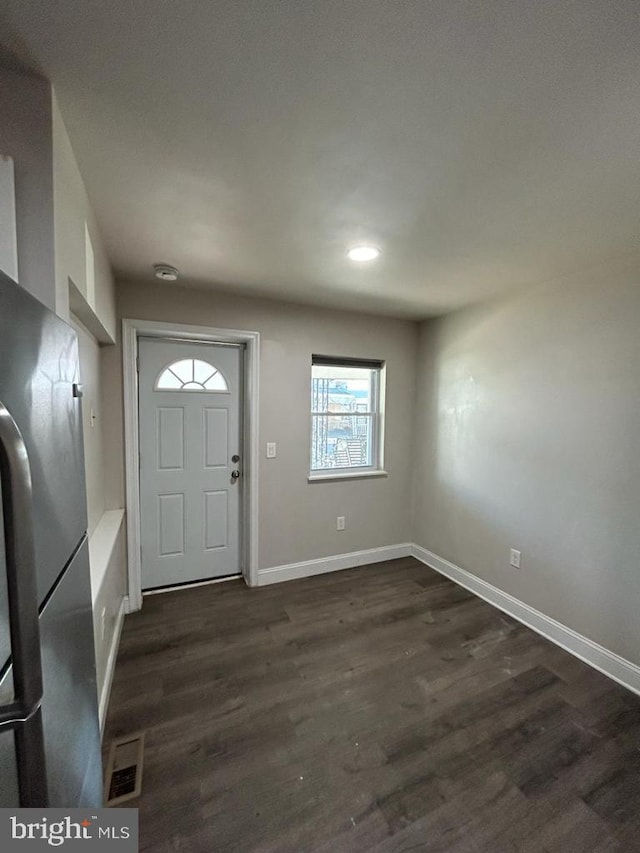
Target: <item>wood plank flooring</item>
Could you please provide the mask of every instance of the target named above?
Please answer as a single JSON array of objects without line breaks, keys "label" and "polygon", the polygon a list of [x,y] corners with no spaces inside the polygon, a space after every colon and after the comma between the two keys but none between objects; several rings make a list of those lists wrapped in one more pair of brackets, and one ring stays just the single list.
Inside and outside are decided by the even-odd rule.
[{"label": "wood plank flooring", "polygon": [[143,728],[147,733],[142,797],[129,804],[140,808],[141,851],[200,853],[400,853],[404,851],[455,851],[459,853],[600,853],[640,851],[640,699],[412,558],[251,590],[239,581],[148,597],[141,612],[126,617],[104,741]]}]

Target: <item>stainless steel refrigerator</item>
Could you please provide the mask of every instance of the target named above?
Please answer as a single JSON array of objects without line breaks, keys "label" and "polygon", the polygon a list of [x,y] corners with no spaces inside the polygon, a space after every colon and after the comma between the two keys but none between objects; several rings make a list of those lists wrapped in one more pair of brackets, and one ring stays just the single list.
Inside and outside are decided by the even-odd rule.
[{"label": "stainless steel refrigerator", "polygon": [[84,464],[78,377],[78,346],[75,331],[10,279],[0,272],[0,559],[0,807],[85,807],[102,805],[102,780],[84,478]]}]

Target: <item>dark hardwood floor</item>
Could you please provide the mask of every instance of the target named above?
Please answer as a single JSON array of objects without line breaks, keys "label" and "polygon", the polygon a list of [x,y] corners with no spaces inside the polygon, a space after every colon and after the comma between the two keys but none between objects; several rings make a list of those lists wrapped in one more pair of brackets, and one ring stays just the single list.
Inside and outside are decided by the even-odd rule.
[{"label": "dark hardwood floor", "polygon": [[410,558],[252,590],[239,581],[147,597],[142,612],[126,617],[104,741],[143,728],[147,733],[142,797],[128,804],[140,807],[141,851],[328,853],[424,851],[551,853],[640,852],[640,699],[440,575]]}]

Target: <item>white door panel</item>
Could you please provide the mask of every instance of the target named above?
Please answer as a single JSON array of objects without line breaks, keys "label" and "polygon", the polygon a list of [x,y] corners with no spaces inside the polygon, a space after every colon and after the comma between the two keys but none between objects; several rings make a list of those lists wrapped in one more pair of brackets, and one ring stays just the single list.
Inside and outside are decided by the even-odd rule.
[{"label": "white door panel", "polygon": [[158,532],[159,536],[158,549],[158,556],[184,555],[185,522],[184,515],[184,494],[158,495]]},{"label": "white door panel", "polygon": [[225,468],[230,457],[228,442],[228,410],[223,408],[204,408],[203,413],[203,430],[204,464],[206,468]]},{"label": "white door panel", "polygon": [[228,493],[224,491],[211,491],[204,493],[204,508],[205,514],[204,525],[205,541],[204,546],[206,550],[226,548],[228,540]]},{"label": "white door panel", "polygon": [[234,464],[232,457],[241,453],[242,348],[204,343],[184,343],[142,337],[139,343],[140,473],[141,515],[142,589],[149,589],[240,573],[240,528],[241,478],[233,479],[232,472],[241,470],[242,460]]},{"label": "white door panel", "polygon": [[157,407],[157,441],[158,457],[157,464],[158,470],[172,470],[176,471],[184,469],[184,458],[185,454],[184,441],[184,407]]}]

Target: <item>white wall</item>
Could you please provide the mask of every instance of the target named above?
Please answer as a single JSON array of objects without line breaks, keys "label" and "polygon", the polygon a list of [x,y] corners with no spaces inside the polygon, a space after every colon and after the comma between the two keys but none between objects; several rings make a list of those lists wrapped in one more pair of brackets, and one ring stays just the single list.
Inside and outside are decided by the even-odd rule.
[{"label": "white wall", "polygon": [[[91,223],[95,265],[95,314],[106,328],[115,336],[115,288],[112,274],[64,123],[54,95],[52,119],[54,212],[55,216],[55,259],[56,311],[64,320],[71,321],[79,336],[81,380],[84,386],[83,419],[89,526],[89,533],[93,532],[105,508],[105,497],[103,472],[104,458],[102,442],[103,431],[101,414],[105,406],[102,389],[102,366],[103,350],[93,335],[79,319],[71,315],[69,305],[69,278],[82,293],[86,293],[85,223]],[[92,424],[90,416],[92,408],[96,417]]]},{"label": "white wall", "polygon": [[69,316],[69,278],[73,281],[82,294],[87,295],[85,237],[85,224],[89,230],[94,256],[95,299],[94,312],[108,332],[115,338],[115,291],[112,273],[99,230],[54,92],[52,105],[53,177],[55,228],[55,270],[56,312],[66,320]]},{"label": "white wall", "polygon": [[[78,336],[80,368],[80,377],[83,388],[82,411],[85,463],[85,475],[87,498],[88,527],[89,537],[94,532],[105,509],[103,473],[103,449],[101,416],[100,348],[94,338],[76,318],[72,317],[70,322]],[[92,411],[95,417],[91,418]]]},{"label": "white wall", "polygon": [[[263,568],[407,541],[410,531],[411,432],[417,328],[415,323],[298,306],[280,302],[238,298],[199,290],[167,287],[155,282],[140,284],[120,284],[118,291],[118,314],[123,317],[251,330],[261,332],[260,395],[260,470],[259,567]],[[387,363],[387,403],[385,464],[389,477],[308,484],[309,467],[311,354],[315,353],[381,359]],[[113,463],[108,474],[108,504],[119,505],[123,494],[121,379],[120,349],[109,354],[110,389],[119,395],[107,416],[108,457]],[[263,457],[266,441],[277,441],[278,457],[271,461]],[[337,515],[346,515],[346,531],[336,532]]]},{"label": "white wall", "polygon": [[[422,324],[420,337],[415,451],[413,539],[420,545],[476,575],[633,662],[640,663],[640,527],[637,516],[640,505],[640,256],[603,269],[538,287],[520,295]],[[509,566],[509,547],[522,550],[523,567],[519,572]]]},{"label": "white wall", "polygon": [[90,229],[94,260],[95,297],[83,316],[91,318],[91,309],[101,328],[115,337],[115,295],[113,278],[97,225],[61,114],[53,95],[52,120],[55,262],[55,304],[57,313],[72,324],[78,334],[81,381],[83,385],[83,426],[94,623],[94,636],[100,705],[103,710],[109,690],[113,652],[119,637],[121,607],[126,591],[126,563],[124,526],[115,524],[104,516],[106,505],[104,472],[110,462],[105,458],[103,413],[110,404],[103,387],[103,358],[109,347],[102,346],[78,318],[69,313],[69,278],[81,293],[87,296],[85,234],[85,225]]},{"label": "white wall", "polygon": [[54,246],[54,213],[53,209],[51,88],[47,80],[21,67],[20,63],[0,47],[0,152],[14,159],[18,269],[19,283],[52,310],[55,305]]}]

